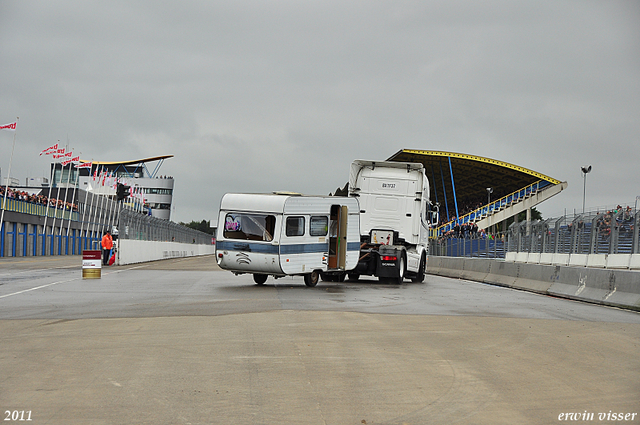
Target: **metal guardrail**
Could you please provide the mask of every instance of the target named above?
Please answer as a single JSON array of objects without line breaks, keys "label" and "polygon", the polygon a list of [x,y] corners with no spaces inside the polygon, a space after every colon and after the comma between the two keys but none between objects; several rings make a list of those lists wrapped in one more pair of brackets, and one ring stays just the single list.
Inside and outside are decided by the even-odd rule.
[{"label": "metal guardrail", "polygon": [[466,238],[462,237],[442,238],[430,241],[430,255],[439,256],[466,257],[505,258],[507,252],[547,253],[556,254],[640,254],[640,211],[621,209],[617,211],[593,212],[576,215],[570,215],[539,221],[513,223],[509,228],[505,237],[494,240],[490,238]]},{"label": "metal guardrail", "polygon": [[70,218],[75,221],[77,221],[79,217],[79,212],[45,205],[28,202],[16,199],[6,198],[6,206],[4,199],[0,198],[0,209],[7,211],[15,212],[40,216],[47,216],[53,218],[68,220]]},{"label": "metal guardrail", "polygon": [[460,257],[489,258],[505,258],[505,243],[502,239],[482,238],[446,238],[448,239],[430,240],[429,255],[437,256]]},{"label": "metal guardrail", "polygon": [[152,241],[165,241],[211,245],[213,242],[213,235],[183,226],[170,221],[156,218],[127,209],[123,208],[120,213],[118,229],[118,237],[124,239],[130,239]]},{"label": "metal guardrail", "polygon": [[557,218],[551,218],[543,221],[515,223],[510,226],[507,235],[508,239],[507,250],[511,252],[574,254],[635,254],[640,253],[640,230],[638,226],[640,219],[640,212],[626,209],[604,212],[593,212],[576,215],[568,215]]}]

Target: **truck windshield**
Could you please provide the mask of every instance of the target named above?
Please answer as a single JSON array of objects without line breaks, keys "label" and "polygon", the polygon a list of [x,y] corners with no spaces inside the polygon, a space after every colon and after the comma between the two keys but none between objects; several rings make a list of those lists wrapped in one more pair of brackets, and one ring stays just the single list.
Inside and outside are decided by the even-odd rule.
[{"label": "truck windshield", "polygon": [[230,239],[262,241],[271,241],[273,238],[276,220],[274,215],[235,213],[228,213],[225,218],[223,237]]}]

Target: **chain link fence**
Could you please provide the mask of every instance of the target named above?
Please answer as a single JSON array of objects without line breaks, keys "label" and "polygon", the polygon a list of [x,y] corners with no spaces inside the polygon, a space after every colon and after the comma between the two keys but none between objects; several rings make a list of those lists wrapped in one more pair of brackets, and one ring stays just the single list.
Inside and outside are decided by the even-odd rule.
[{"label": "chain link fence", "polygon": [[570,215],[539,221],[515,223],[509,227],[507,249],[510,252],[578,254],[633,254],[640,253],[638,224],[640,217],[640,213],[630,209],[621,209],[612,211],[598,213],[594,212],[576,215]]},{"label": "chain link fence", "polygon": [[506,252],[551,253],[566,254],[640,254],[640,213],[634,209],[627,208],[604,212],[591,212],[583,214],[565,216],[538,221],[528,221],[512,223],[506,234],[495,237],[489,235],[442,238],[430,241],[430,255],[439,256],[497,258],[505,258]]},{"label": "chain link fence", "polygon": [[204,244],[210,245],[214,242],[213,235],[183,226],[167,220],[155,218],[129,209],[121,209],[118,221],[118,237],[124,239],[130,239],[150,241],[167,241],[183,243]]}]

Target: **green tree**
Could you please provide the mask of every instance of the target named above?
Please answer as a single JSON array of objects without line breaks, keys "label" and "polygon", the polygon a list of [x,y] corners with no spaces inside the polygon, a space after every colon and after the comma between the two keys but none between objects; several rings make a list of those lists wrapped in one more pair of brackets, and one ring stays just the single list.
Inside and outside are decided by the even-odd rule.
[{"label": "green tree", "polygon": [[[541,221],[543,218],[541,213],[534,207],[532,207],[531,210],[531,220],[533,221],[537,221],[535,220]],[[523,211],[518,214],[518,222],[521,222],[526,221],[526,211]],[[515,221],[514,218],[515,217],[511,217],[507,219],[507,228]]]},{"label": "green tree", "polygon": [[193,229],[201,231],[208,234],[213,234],[213,230],[215,230],[210,227],[210,221],[204,220],[200,222],[196,221],[192,221],[188,223],[186,223],[180,222],[179,224]]}]

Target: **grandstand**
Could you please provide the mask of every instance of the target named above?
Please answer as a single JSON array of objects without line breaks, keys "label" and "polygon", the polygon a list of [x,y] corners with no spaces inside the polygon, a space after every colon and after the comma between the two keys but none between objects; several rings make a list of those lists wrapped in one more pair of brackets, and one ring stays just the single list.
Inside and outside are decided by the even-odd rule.
[{"label": "grandstand", "polygon": [[507,219],[525,211],[529,213],[531,208],[557,194],[567,187],[567,183],[520,166],[497,160],[473,155],[449,152],[403,149],[392,155],[388,160],[392,161],[422,163],[431,183],[431,200],[440,204],[441,223],[433,237],[441,236],[452,230],[455,225],[474,223],[482,230],[499,223],[506,223]]},{"label": "grandstand", "polygon": [[[115,187],[96,184],[94,176],[103,172],[117,177],[124,184],[134,188],[144,199],[145,207],[153,217],[166,220],[170,220],[174,183],[173,177],[157,175],[165,159],[172,158],[173,154],[154,157],[124,161],[98,161],[80,160],[82,164],[91,163],[91,168],[84,168],[62,167],[60,163],[51,163],[54,169],[53,178],[53,188],[69,186],[74,187],[78,179],[78,188],[95,193],[111,196],[115,196]],[[147,166],[154,163],[153,167]]]}]

